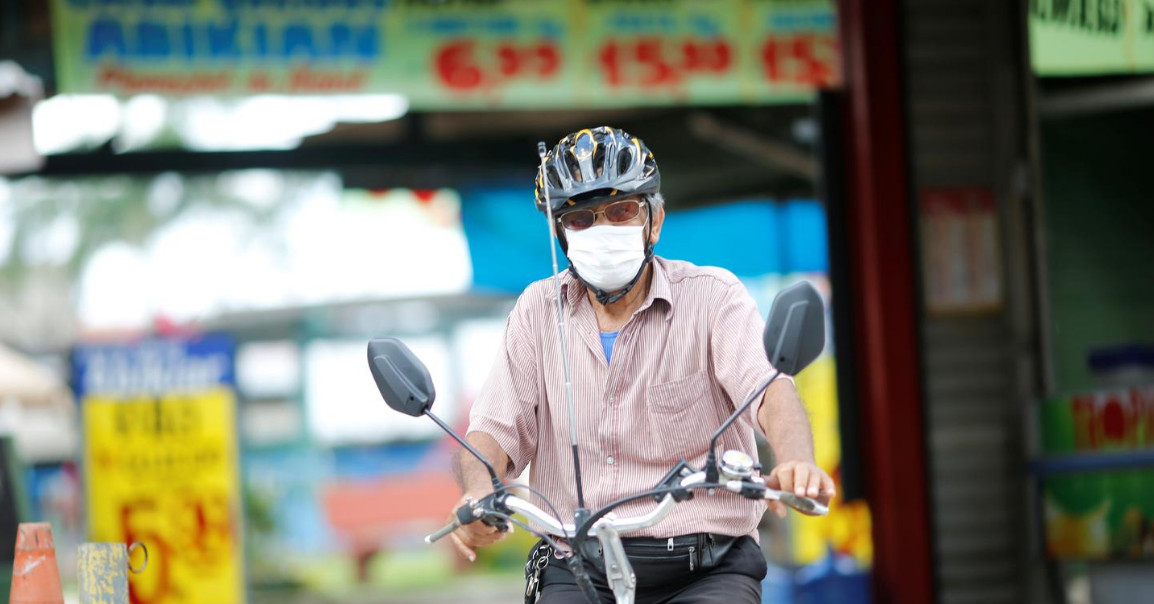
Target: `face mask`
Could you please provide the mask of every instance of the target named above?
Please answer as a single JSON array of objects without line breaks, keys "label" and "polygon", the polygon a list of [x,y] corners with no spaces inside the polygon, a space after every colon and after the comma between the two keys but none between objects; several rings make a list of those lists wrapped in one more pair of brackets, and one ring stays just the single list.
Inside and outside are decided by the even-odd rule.
[{"label": "face mask", "polygon": [[606,292],[616,291],[627,285],[639,271],[645,258],[643,226],[625,226],[600,225],[577,231],[566,230],[568,258],[582,278],[588,283]]}]

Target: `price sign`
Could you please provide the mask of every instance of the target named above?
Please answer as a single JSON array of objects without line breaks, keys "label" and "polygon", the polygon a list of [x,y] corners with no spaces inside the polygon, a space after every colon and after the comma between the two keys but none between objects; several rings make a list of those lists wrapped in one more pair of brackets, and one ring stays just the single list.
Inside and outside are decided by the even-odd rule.
[{"label": "price sign", "polygon": [[546,40],[520,44],[514,41],[490,42],[464,39],[445,43],[434,50],[435,73],[439,83],[450,90],[467,91],[502,86],[514,80],[521,79],[545,82],[557,75],[561,64],[561,52],[554,42]]},{"label": "price sign", "polygon": [[808,32],[770,37],[762,43],[760,57],[765,80],[772,83],[808,87],[828,87],[837,83],[838,46],[836,38],[832,33],[818,33]]},{"label": "price sign", "polygon": [[74,357],[74,370],[82,400],[87,516],[91,541],[145,544],[151,561],[146,573],[131,576],[131,604],[242,603],[241,527],[235,419],[235,396],[231,386],[231,352],[220,339],[196,342],[153,341],[131,346],[105,346],[79,350]]},{"label": "price sign", "polygon": [[793,2],[756,2],[749,19],[754,31],[749,47],[757,75],[754,79],[754,88],[760,95],[799,96],[807,95],[815,88],[837,86],[840,82],[840,48],[837,35],[836,16],[830,9],[829,3],[818,0],[797,0]]},{"label": "price sign", "polygon": [[588,102],[601,105],[663,102],[681,102],[691,98],[698,102],[732,102],[742,97],[741,80],[745,71],[740,8],[746,3],[734,0],[702,1],[694,0],[666,3],[645,3],[608,0],[587,4],[587,36],[581,59],[585,71],[592,76],[590,90],[596,93]]},{"label": "price sign", "polygon": [[59,87],[65,92],[156,93],[168,95],[281,93],[298,94],[396,93],[405,95],[413,108],[439,109],[624,107],[649,105],[789,102],[811,98],[814,87],[835,85],[839,78],[833,0],[460,0],[388,2],[383,0],[293,1],[180,0],[116,0],[116,11],[108,12],[105,1],[52,0]]},{"label": "price sign", "polygon": [[397,81],[408,84],[405,93],[413,105],[445,108],[528,107],[561,105],[573,102],[568,90],[572,80],[568,60],[571,28],[564,3],[532,0],[506,0],[498,3],[411,3],[393,12],[391,40],[405,49],[390,56],[390,64],[397,68]]},{"label": "price sign", "polygon": [[698,75],[725,75],[733,69],[733,51],[731,43],[723,39],[712,40],[687,38],[679,41],[653,37],[628,40],[611,40],[602,45],[598,53],[598,60],[604,80],[612,87],[628,85],[647,87],[676,85]]}]

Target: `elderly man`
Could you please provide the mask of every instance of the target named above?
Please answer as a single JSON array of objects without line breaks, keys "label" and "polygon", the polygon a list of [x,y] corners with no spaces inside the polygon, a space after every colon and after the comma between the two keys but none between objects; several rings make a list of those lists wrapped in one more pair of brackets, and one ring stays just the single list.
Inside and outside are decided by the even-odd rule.
[{"label": "elderly man", "polygon": [[[654,256],[665,216],[657,163],[642,141],[618,129],[601,127],[568,134],[549,154],[537,182],[537,209],[552,208],[560,244],[571,264],[560,285],[567,328],[582,477],[587,506],[594,508],[653,486],[682,457],[699,467],[705,458],[710,435],[772,371],[761,344],[763,321],[745,287],[728,271]],[[529,481],[570,520],[577,505],[576,480],[570,448],[563,360],[558,339],[554,285],[546,278],[527,287],[508,318],[502,346],[486,383],[472,409],[467,439],[508,477],[516,477],[531,463]],[[623,541],[638,578],[638,602],[760,602],[760,584],[767,567],[754,537],[765,505],[742,497],[699,496],[677,506],[670,516],[655,526],[625,535]],[[777,459],[766,484],[827,503],[835,492],[831,478],[814,463],[810,424],[791,380],[778,380],[722,440],[722,449],[755,450],[754,427],[763,430]],[[554,603],[585,602],[570,572],[554,553],[540,578],[540,601]],[[493,490],[486,469],[470,456],[458,456],[456,463],[465,499],[482,497]],[[451,535],[458,550],[472,561],[476,549],[504,537],[492,527],[474,522],[459,528]],[[591,563],[589,573],[602,598],[613,601],[602,570]],[[616,510],[621,517],[645,513],[653,503],[640,500]],[[787,508],[774,501],[775,512],[784,517]]]}]

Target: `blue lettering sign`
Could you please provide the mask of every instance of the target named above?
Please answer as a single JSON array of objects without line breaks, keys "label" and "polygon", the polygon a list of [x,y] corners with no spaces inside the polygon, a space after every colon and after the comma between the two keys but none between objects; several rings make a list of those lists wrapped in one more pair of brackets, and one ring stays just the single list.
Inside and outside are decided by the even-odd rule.
[{"label": "blue lettering sign", "polygon": [[359,24],[340,21],[319,25],[292,21],[281,27],[261,23],[248,26],[241,25],[238,21],[165,23],[161,21],[143,20],[131,25],[108,19],[98,19],[90,25],[84,47],[86,58],[91,61],[106,59],[152,61],[179,59],[190,63],[199,62],[235,61],[247,58],[284,60],[301,59],[320,61],[348,59],[363,61],[377,60],[381,54],[380,30],[375,24]]},{"label": "blue lettering sign", "polygon": [[210,23],[207,27],[209,52],[210,57],[214,59],[224,58],[229,59],[235,59],[240,57],[240,51],[237,38],[238,24],[235,19],[227,23]]},{"label": "blue lettering sign", "polygon": [[136,28],[137,46],[135,54],[141,58],[156,58],[160,59],[167,58],[171,53],[171,46],[167,30],[163,24],[147,21],[141,21]]},{"label": "blue lettering sign", "polygon": [[98,59],[110,54],[117,58],[121,58],[127,54],[127,47],[124,33],[119,22],[107,19],[97,19],[90,25],[86,55],[90,59]]},{"label": "blue lettering sign", "polygon": [[79,396],[92,395],[121,395],[125,396],[158,395],[170,392],[202,390],[215,387],[235,385],[233,362],[233,345],[231,339],[221,334],[188,340],[168,339],[153,339],[129,345],[99,345],[76,348],[72,356],[73,383]]},{"label": "blue lettering sign", "polygon": [[299,23],[292,23],[285,26],[283,37],[284,41],[283,48],[283,58],[293,58],[294,55],[301,54],[311,59],[315,59],[318,54],[313,39],[311,30],[308,25]]},{"label": "blue lettering sign", "polygon": [[381,57],[378,28],[374,25],[368,25],[358,29],[355,33],[356,37],[355,55],[362,60],[370,61]]}]

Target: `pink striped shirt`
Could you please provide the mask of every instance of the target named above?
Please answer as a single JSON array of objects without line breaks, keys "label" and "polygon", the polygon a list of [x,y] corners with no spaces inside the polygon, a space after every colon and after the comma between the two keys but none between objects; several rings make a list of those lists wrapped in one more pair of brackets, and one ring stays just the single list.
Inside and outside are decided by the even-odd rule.
[{"label": "pink striped shirt", "polygon": [[[703,464],[712,432],[772,372],[761,342],[764,323],[744,285],[728,271],[655,257],[648,297],[620,331],[608,364],[601,344],[598,325],[584,286],[566,271],[561,278],[586,507],[594,510],[616,499],[650,489],[682,458],[698,469]],[[547,495],[568,523],[577,504],[553,282],[548,278],[531,284],[520,296],[507,321],[503,344],[471,413],[469,430],[490,434],[510,457],[509,477],[518,476],[530,462],[529,483]],[[679,504],[663,522],[630,535],[665,538],[699,531],[741,536],[754,531],[764,511],[764,503],[721,492],[711,496],[700,490],[693,500]],[[756,456],[754,432],[758,403],[721,438],[718,453],[734,448]],[[656,504],[649,498],[617,508],[619,517],[646,513]]]}]

